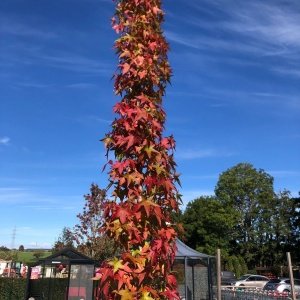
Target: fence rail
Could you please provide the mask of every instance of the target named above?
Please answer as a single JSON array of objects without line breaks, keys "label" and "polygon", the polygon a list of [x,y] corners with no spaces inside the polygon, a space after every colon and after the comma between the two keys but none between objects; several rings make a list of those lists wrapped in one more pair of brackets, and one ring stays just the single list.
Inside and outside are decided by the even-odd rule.
[{"label": "fence rail", "polygon": [[[272,291],[265,291],[261,289],[238,288],[237,288],[223,288],[221,292],[221,299],[224,300],[233,300],[231,299],[238,300],[287,300],[291,299],[291,294],[286,292],[278,293],[280,292]],[[295,296],[298,298],[296,299],[300,299],[300,294],[299,294]]]}]

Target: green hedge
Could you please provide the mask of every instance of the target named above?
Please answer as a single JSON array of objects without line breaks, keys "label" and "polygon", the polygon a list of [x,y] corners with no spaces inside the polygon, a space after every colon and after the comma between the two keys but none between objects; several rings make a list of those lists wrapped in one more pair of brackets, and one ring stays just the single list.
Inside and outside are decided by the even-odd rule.
[{"label": "green hedge", "polygon": [[25,299],[26,287],[26,279],[20,278],[1,278],[0,276],[0,299],[3,300],[23,300]]}]

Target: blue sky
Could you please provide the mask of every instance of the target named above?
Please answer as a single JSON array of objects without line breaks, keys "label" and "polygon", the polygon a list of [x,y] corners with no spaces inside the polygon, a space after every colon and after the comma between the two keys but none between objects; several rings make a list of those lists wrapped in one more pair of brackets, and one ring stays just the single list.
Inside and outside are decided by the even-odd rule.
[{"label": "blue sky", "polygon": [[[0,201],[1,208],[0,229],[0,246],[51,247],[65,226],[73,227],[77,220],[75,215],[83,210],[83,194],[88,193],[90,184],[94,182],[105,188],[108,176],[100,171],[106,161],[104,146],[99,140],[109,131],[110,123],[113,119],[112,107],[119,99],[114,96],[111,77],[117,65],[117,59],[112,48],[116,36],[110,27],[110,19],[114,12],[114,4],[109,0],[1,0],[0,5]],[[166,135],[173,134],[177,142],[176,163],[181,174],[183,200],[185,204],[198,196],[212,194],[220,173],[240,162],[248,162],[274,176],[275,191],[287,189],[296,197],[300,189],[300,98],[300,1],[238,1],[204,0],[200,1],[164,0],[165,17],[164,31],[171,48],[169,58],[173,71],[172,84],[168,86],[165,101],[165,109],[167,113]]]}]

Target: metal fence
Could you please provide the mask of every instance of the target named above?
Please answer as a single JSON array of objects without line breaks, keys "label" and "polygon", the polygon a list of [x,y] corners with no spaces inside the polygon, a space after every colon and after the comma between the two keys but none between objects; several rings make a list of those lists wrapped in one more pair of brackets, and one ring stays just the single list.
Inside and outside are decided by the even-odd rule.
[{"label": "metal fence", "polygon": [[[257,289],[223,289],[221,293],[221,296],[222,300],[233,300],[231,299],[238,300],[287,300],[291,299],[291,294],[286,292],[280,293],[273,291],[265,291]],[[297,299],[300,299],[300,295],[297,295]]]}]

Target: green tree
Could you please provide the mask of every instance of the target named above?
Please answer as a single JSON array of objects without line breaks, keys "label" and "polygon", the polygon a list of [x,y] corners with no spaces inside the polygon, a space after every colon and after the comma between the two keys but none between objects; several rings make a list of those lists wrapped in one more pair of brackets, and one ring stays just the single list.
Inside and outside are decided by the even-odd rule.
[{"label": "green tree", "polygon": [[22,245],[19,246],[19,251],[22,252],[25,250],[24,246]]},{"label": "green tree", "polygon": [[273,186],[273,177],[268,174],[262,169],[257,170],[250,163],[240,163],[235,166],[227,170],[220,175],[215,190],[216,196],[222,205],[234,212],[236,223],[233,230],[236,232],[236,242],[235,255],[241,254],[245,259],[249,269],[253,269],[256,265],[256,261],[260,261],[256,254],[264,242],[265,237],[269,230],[273,230],[268,225],[273,214],[275,201]]},{"label": "green tree", "polygon": [[246,264],[244,260],[241,256],[237,256],[233,255],[232,256],[228,256],[225,263],[225,268],[226,270],[234,272],[236,276],[236,278],[238,278],[242,275],[247,273],[248,270]]},{"label": "green tree", "polygon": [[188,203],[181,219],[183,224],[185,234],[186,242],[189,246],[199,251],[214,255],[216,254],[216,249],[220,248],[222,252],[222,256],[227,256],[230,250],[230,243],[233,239],[234,233],[232,229],[235,223],[235,219],[231,209],[223,206],[223,204],[214,197],[210,197],[202,196]]},{"label": "green tree", "polygon": [[41,258],[43,256],[44,252],[45,251],[37,250],[39,251],[35,251],[33,254],[33,256],[37,259]]},{"label": "green tree", "polygon": [[293,247],[293,231],[292,216],[294,213],[294,208],[292,199],[289,191],[285,190],[276,194],[273,209],[273,214],[270,219],[269,223],[272,227],[269,245],[271,246],[267,249],[267,253],[271,254],[271,259],[267,265],[281,265],[286,262],[286,252],[291,252]]},{"label": "green tree", "polygon": [[0,251],[3,251],[6,252],[11,250],[7,247],[5,246],[0,246]]},{"label": "green tree", "polygon": [[[300,197],[296,197],[295,198],[291,198],[292,206],[293,207],[291,219],[290,218],[292,229],[292,239],[290,245],[292,245],[291,253],[294,260],[300,262],[300,250],[299,252],[300,246]],[[300,196],[300,192],[299,191],[299,196]]]},{"label": "green tree", "polygon": [[7,248],[9,250],[0,250],[0,259],[7,260],[14,260],[16,261],[18,257],[17,252],[15,251],[10,250]]}]

